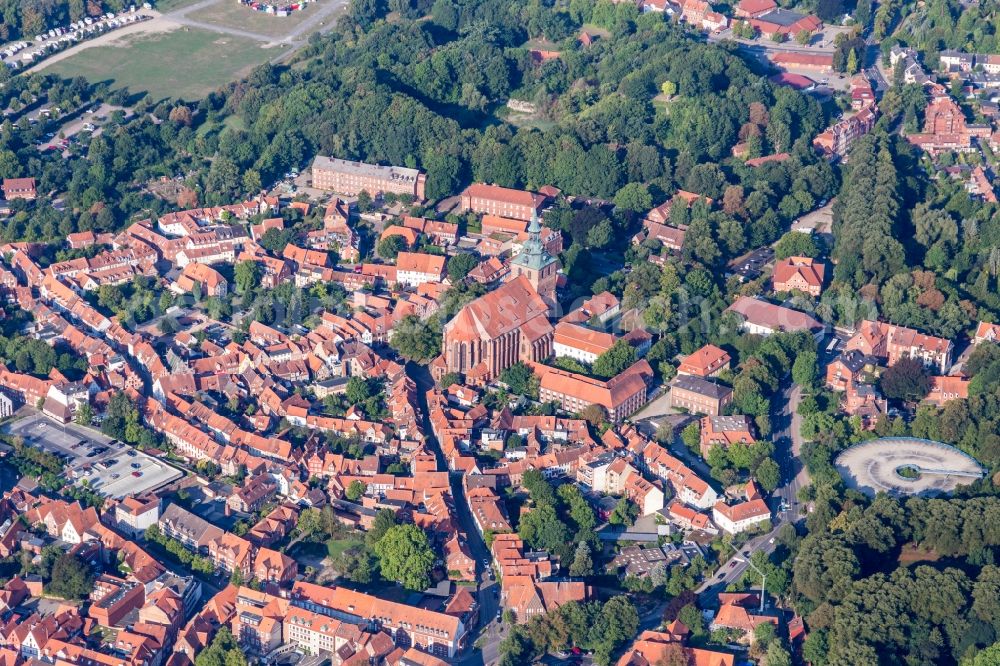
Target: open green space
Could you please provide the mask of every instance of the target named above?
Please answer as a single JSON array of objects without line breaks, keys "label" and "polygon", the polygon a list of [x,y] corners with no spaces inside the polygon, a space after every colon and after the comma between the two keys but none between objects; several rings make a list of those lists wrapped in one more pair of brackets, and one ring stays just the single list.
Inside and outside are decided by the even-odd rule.
[{"label": "open green space", "polygon": [[200,29],[180,28],[166,33],[129,35],[112,45],[85,49],[46,68],[45,72],[67,77],[82,76],[92,82],[112,81],[115,88],[126,88],[131,92],[147,91],[156,99],[175,97],[189,100],[200,98],[219,87],[246,74],[255,66],[263,63],[277,53],[276,49],[267,49],[259,42],[227,36]]},{"label": "open green space", "polygon": [[217,0],[217,2],[207,8],[189,13],[187,17],[193,20],[212,25],[242,30],[277,39],[283,38],[311,16],[323,9],[322,5],[312,4],[303,10],[297,11],[286,17],[280,17],[262,12],[255,11],[248,7],[230,0]]},{"label": "open green space", "polygon": [[199,0],[159,0],[154,3],[154,9],[162,13],[166,13],[181,8],[195,4]]},{"label": "open green space", "polygon": [[340,556],[343,552],[352,547],[364,545],[362,539],[351,537],[347,537],[345,538],[334,538],[327,541],[327,550],[330,557],[335,559]]}]

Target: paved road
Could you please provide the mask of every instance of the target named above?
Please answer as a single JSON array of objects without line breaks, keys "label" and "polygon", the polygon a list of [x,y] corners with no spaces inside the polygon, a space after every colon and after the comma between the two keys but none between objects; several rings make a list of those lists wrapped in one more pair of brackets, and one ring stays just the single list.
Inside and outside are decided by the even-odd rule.
[{"label": "paved road", "polygon": [[750,40],[738,39],[733,36],[731,31],[727,30],[719,33],[709,33],[707,37],[708,42],[713,43],[727,40],[736,43],[741,50],[757,52],[780,52],[814,54],[828,54],[833,53],[835,49],[831,40],[828,46],[803,46],[793,41],[779,43],[764,39]]},{"label": "paved road", "polygon": [[[784,482],[772,495],[774,516],[771,532],[750,539],[744,546],[720,567],[719,573],[704,582],[696,591],[707,602],[712,601],[717,593],[741,577],[748,566],[746,553],[752,553],[758,550],[768,553],[773,552],[778,531],[786,524],[797,522],[801,517],[802,507],[797,498],[798,490],[809,483],[809,476],[800,458],[803,441],[799,431],[801,418],[797,413],[797,408],[802,396],[802,388],[789,383],[776,398],[771,417],[775,447],[775,455],[780,465]],[[791,511],[777,511],[782,500],[791,507]]]},{"label": "paved road", "polygon": [[[479,626],[470,631],[467,641],[467,648],[464,654],[452,663],[464,666],[477,666],[496,663],[498,659],[498,648],[505,629],[495,620],[499,604],[499,585],[489,578],[485,562],[490,561],[490,553],[476,527],[466,501],[460,474],[451,474],[451,488],[460,529],[465,533],[470,551],[477,563],[478,597],[480,608]],[[435,385],[426,367],[411,362],[406,364],[406,373],[416,384],[422,424],[426,441],[438,459],[438,469],[447,469],[440,445],[433,433],[430,423],[426,392]],[[481,651],[472,649],[472,645],[481,632],[485,637]]]}]

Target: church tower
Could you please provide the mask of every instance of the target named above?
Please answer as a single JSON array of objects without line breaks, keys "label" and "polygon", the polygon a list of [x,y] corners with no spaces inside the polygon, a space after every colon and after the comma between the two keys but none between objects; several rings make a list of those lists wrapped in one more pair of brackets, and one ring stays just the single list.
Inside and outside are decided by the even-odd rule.
[{"label": "church tower", "polygon": [[511,266],[511,277],[515,278],[524,275],[535,290],[548,305],[550,317],[555,315],[557,308],[556,289],[558,264],[558,260],[547,252],[540,239],[541,227],[537,214],[533,212],[528,231],[529,236],[522,247],[521,252],[512,259]]}]

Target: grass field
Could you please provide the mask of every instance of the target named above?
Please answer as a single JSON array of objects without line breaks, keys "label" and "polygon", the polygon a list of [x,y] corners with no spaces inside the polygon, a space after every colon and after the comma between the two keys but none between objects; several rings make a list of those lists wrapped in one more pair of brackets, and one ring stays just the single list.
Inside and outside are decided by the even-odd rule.
[{"label": "grass field", "polygon": [[187,14],[188,18],[202,23],[238,29],[280,40],[304,21],[321,9],[321,6],[314,4],[308,6],[305,10],[297,11],[286,17],[279,17],[256,11],[230,0],[218,0],[213,6]]},{"label": "grass field", "polygon": [[163,13],[171,11],[194,4],[197,0],[157,0],[154,4],[154,9]]},{"label": "grass field", "polygon": [[179,28],[166,33],[129,35],[117,44],[86,49],[46,68],[45,72],[67,77],[81,76],[93,82],[111,80],[116,88],[126,87],[132,93],[147,91],[156,99],[175,97],[191,100],[200,98],[220,86],[237,79],[278,53],[277,49],[264,49],[260,43],[197,29]]},{"label": "grass field", "polygon": [[327,543],[327,549],[328,555],[332,558],[336,558],[349,548],[362,545],[363,541],[357,538],[347,537],[348,538],[336,539],[330,539]]}]

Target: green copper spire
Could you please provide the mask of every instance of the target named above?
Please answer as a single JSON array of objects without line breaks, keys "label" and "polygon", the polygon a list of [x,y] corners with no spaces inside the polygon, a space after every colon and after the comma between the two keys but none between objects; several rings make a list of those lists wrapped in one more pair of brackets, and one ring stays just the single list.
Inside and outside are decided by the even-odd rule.
[{"label": "green copper spire", "polygon": [[512,263],[524,267],[540,271],[542,267],[546,266],[556,260],[545,250],[540,238],[541,225],[536,211],[532,216],[528,229],[529,236],[522,246],[521,252],[513,258]]}]

